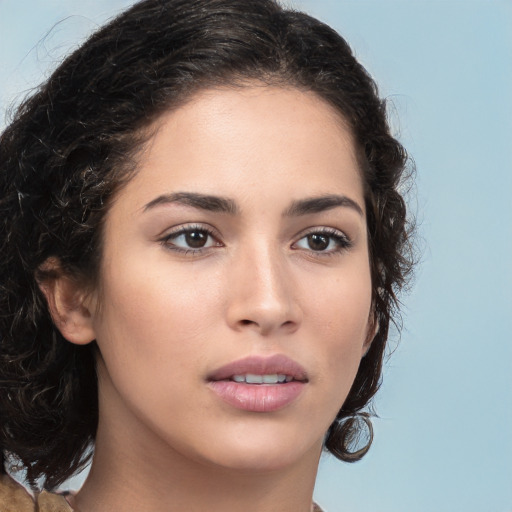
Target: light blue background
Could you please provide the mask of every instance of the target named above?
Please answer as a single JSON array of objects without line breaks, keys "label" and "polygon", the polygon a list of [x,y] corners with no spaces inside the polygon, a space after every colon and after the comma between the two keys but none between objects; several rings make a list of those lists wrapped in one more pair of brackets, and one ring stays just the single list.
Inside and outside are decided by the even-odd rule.
[{"label": "light blue background", "polygon": [[[342,464],[327,456],[322,460],[316,494],[318,501],[330,512],[512,512],[512,342],[509,327],[512,315],[512,2],[508,0],[369,1],[297,0],[293,4],[328,22],[351,43],[357,55],[380,84],[382,94],[392,101],[392,126],[415,159],[418,175],[411,206],[417,212],[424,249],[414,291],[405,298],[404,329],[400,344],[386,365],[384,383],[375,405],[381,418],[374,420],[376,438],[372,449],[363,461],[354,465]],[[132,2],[124,0],[0,0],[0,115],[3,121],[5,109],[50,72],[59,58],[99,24]]]}]

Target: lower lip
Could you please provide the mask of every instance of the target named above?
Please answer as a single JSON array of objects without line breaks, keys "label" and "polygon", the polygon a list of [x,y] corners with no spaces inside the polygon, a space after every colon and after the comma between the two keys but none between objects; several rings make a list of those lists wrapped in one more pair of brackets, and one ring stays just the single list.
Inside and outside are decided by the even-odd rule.
[{"label": "lower lip", "polygon": [[210,381],[209,386],[219,397],[230,405],[238,409],[254,412],[273,412],[281,409],[292,403],[300,394],[304,388],[305,383],[297,381],[272,385],[273,384],[255,384],[239,383],[228,380]]}]

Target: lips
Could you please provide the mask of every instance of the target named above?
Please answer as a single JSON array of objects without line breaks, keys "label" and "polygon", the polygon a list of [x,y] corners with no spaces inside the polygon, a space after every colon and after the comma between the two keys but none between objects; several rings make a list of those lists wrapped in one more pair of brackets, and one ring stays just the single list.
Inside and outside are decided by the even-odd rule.
[{"label": "lips", "polygon": [[294,380],[303,382],[307,381],[307,375],[305,369],[300,365],[288,357],[283,355],[275,355],[270,357],[252,356],[230,363],[216,370],[208,376],[208,380],[212,381],[229,380],[233,380],[234,376],[243,375],[284,375]]},{"label": "lips", "polygon": [[237,409],[253,412],[272,412],[282,409],[295,401],[302,392],[308,381],[307,374],[303,367],[291,359],[283,355],[277,355],[269,357],[263,357],[253,356],[230,363],[216,370],[208,376],[208,386],[214,393],[226,403]]}]

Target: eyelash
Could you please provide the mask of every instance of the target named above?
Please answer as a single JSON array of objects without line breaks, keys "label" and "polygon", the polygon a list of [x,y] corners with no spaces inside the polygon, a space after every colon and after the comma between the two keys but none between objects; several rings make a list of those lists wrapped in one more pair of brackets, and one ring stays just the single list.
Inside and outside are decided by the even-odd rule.
[{"label": "eyelash", "polygon": [[[158,241],[167,249],[178,253],[195,255],[201,254],[215,247],[222,247],[223,245],[219,240],[219,236],[211,229],[205,226],[199,225],[191,225],[182,227],[166,235]],[[337,229],[324,227],[322,228],[313,228],[307,232],[302,234],[300,238],[292,244],[292,249],[306,251],[317,257],[323,257],[336,255],[349,249],[353,246],[353,243],[347,235]],[[208,247],[190,248],[180,247],[171,242],[182,236],[189,235],[193,233],[199,233],[213,239],[213,244]],[[297,247],[297,244],[308,237],[317,235],[328,239],[329,246],[333,240],[336,245],[335,249],[323,250],[317,250]]]},{"label": "eyelash", "polygon": [[[218,235],[210,228],[200,225],[188,225],[180,228],[164,236],[159,242],[167,249],[179,253],[196,255],[204,252],[214,247],[220,247],[224,244],[218,241]],[[201,233],[214,240],[214,244],[210,247],[190,248],[179,247],[171,242],[184,235],[191,234],[194,233]]]},{"label": "eyelash", "polygon": [[326,250],[320,250],[316,251],[312,249],[305,249],[297,248],[294,250],[304,250],[310,252],[315,257],[328,257],[336,255],[350,249],[353,245],[352,240],[344,233],[334,228],[322,227],[324,228],[313,228],[305,233],[303,233],[300,239],[292,245],[292,249],[301,241],[308,238],[307,237],[315,235],[329,239],[329,245],[333,240],[336,246],[334,249]]}]

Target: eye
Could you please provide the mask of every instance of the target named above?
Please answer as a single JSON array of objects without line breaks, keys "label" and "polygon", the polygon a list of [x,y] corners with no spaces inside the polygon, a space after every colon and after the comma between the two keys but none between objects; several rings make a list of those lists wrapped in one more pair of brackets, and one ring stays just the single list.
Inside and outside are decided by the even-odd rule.
[{"label": "eye", "polygon": [[311,251],[318,253],[324,253],[329,254],[342,251],[351,247],[352,243],[346,235],[340,231],[335,229],[329,229],[325,228],[312,231],[308,233],[293,244],[293,248]]},{"label": "eye", "polygon": [[194,226],[182,228],[165,236],[161,241],[166,248],[179,252],[197,252],[214,247],[222,246],[222,245],[213,234],[210,230],[204,227]]}]

